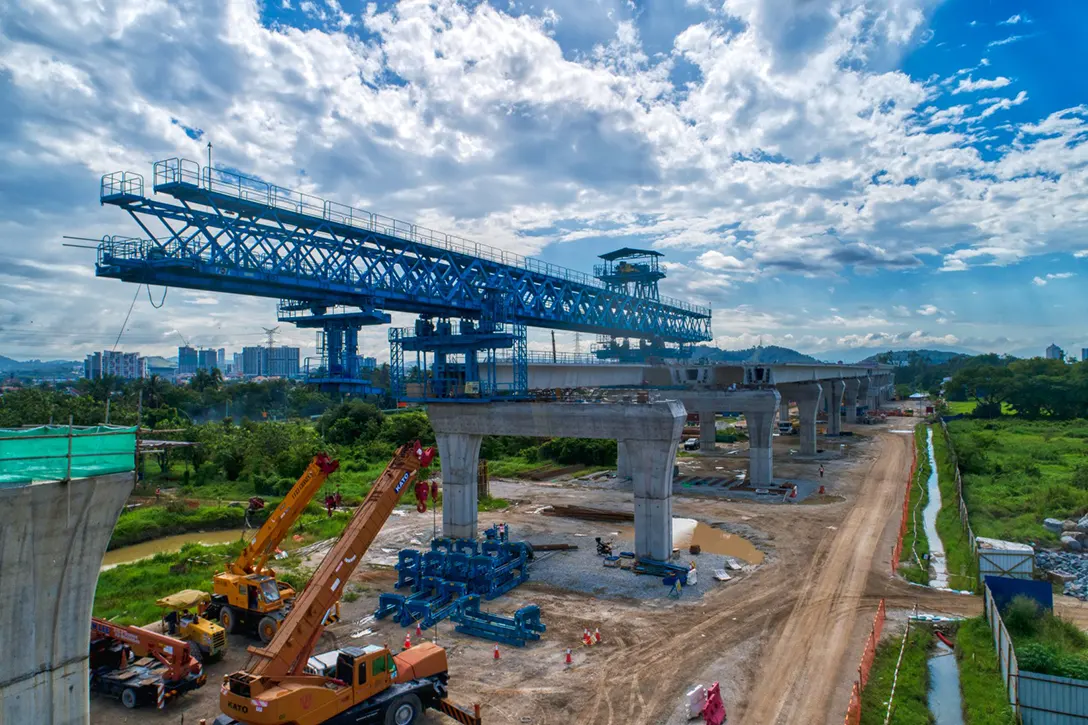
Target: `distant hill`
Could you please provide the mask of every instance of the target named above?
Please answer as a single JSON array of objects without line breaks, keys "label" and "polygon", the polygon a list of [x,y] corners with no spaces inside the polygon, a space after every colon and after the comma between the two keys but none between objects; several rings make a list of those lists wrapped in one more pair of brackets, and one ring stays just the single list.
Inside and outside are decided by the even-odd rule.
[{"label": "distant hill", "polygon": [[751,362],[774,363],[809,363],[818,362],[815,358],[788,348],[773,345],[755,347],[739,350],[724,350],[716,347],[700,346],[694,348],[691,356],[691,360],[706,360],[710,362]]},{"label": "distant hill", "polygon": [[36,360],[20,361],[0,355],[0,374],[9,375],[38,375],[42,376],[59,375],[67,373],[73,368],[82,364],[78,361],[53,360],[49,361]]},{"label": "distant hill", "polygon": [[842,362],[846,364],[855,364],[875,361],[877,355],[891,353],[895,356],[901,356],[904,361],[912,352],[936,356],[937,361],[945,361],[959,355],[976,356],[978,352],[966,349],[924,350],[875,350],[871,348],[845,348],[820,351],[812,353],[817,359],[827,362]]},{"label": "distant hill", "polygon": [[869,356],[859,362],[866,363],[876,363],[881,356],[891,355],[890,363],[895,364],[907,364],[915,356],[922,357],[928,364],[942,364],[959,357],[967,357],[971,355],[953,351],[921,349],[917,350],[903,350],[882,352]]}]

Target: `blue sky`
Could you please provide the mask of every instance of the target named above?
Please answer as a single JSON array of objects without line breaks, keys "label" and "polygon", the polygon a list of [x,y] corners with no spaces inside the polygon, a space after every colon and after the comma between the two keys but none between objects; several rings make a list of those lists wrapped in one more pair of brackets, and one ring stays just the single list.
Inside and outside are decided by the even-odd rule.
[{"label": "blue sky", "polygon": [[[62,235],[138,234],[122,211],[97,205],[98,177],[121,168],[149,173],[152,160],[179,155],[202,159],[211,139],[218,163],[340,201],[587,271],[599,253],[624,245],[649,246],[668,255],[664,293],[713,306],[717,345],[782,344],[808,352],[933,347],[1028,354],[1054,341],[1072,351],[1088,345],[1079,292],[1088,262],[1088,38],[1088,4],[1071,0],[1046,3],[912,0],[661,2],[567,0],[499,3],[209,0],[16,0],[0,10],[0,108],[0,203],[0,355],[76,358],[113,344],[136,290],[121,283],[92,277],[93,252],[61,247]],[[161,310],[139,295],[119,347],[169,355],[182,333],[196,344],[236,349],[260,339],[260,326],[275,323],[274,302],[174,290]],[[386,357],[385,330],[371,329],[363,335],[366,352]],[[312,347],[313,334],[287,329],[282,338]],[[561,347],[573,348],[573,336],[558,335]],[[538,332],[530,343],[544,347],[547,333]]]}]

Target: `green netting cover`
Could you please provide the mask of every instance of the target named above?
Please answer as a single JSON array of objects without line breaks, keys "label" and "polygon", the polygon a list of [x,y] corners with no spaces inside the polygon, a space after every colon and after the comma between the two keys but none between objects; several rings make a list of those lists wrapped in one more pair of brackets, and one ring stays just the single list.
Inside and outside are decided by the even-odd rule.
[{"label": "green netting cover", "polygon": [[[22,484],[34,481],[62,480],[69,476],[74,479],[133,470],[136,444],[136,427],[97,426],[93,427],[42,426],[28,429],[0,429],[0,486]],[[69,475],[69,437],[71,450],[71,466]]]}]

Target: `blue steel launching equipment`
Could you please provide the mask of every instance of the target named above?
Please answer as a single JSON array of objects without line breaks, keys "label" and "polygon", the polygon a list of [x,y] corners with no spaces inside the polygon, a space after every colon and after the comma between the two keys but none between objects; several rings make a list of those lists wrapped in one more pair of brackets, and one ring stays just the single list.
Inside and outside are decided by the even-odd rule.
[{"label": "blue steel launching equipment", "polygon": [[[660,354],[668,343],[684,346],[710,339],[710,309],[657,295],[657,260],[626,262],[631,265],[648,264],[648,271],[630,278],[621,260],[609,259],[598,278],[234,173],[175,158],[154,163],[153,192],[173,199],[145,196],[143,176],[121,171],[101,178],[100,200],[128,211],[147,238],[106,237],[99,246],[96,275],[130,282],[279,298],[279,320],[324,331],[326,363],[314,368],[326,386],[357,393],[371,383],[358,375],[357,338],[361,326],[389,323],[388,310],[420,315],[415,328],[390,330],[393,393],[403,399],[479,400],[527,394],[525,327],[532,326],[598,334],[615,343],[598,354],[630,356]],[[514,382],[500,389],[493,370],[496,350],[510,350],[515,361]],[[630,336],[642,342],[636,349],[615,342]],[[408,353],[415,352],[415,366],[409,366]]]}]

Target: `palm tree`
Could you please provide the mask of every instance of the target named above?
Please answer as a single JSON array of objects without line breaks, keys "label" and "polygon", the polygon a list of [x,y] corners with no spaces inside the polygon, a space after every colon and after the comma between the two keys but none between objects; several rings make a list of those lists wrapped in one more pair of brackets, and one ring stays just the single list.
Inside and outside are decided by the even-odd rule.
[{"label": "palm tree", "polygon": [[143,392],[146,406],[150,408],[156,408],[161,406],[163,402],[164,392],[164,382],[159,375],[155,374],[141,381],[140,388]]},{"label": "palm tree", "polygon": [[207,370],[202,368],[197,370],[190,381],[190,385],[196,392],[202,392],[214,384],[211,376]]},{"label": "palm tree", "polygon": [[209,374],[211,386],[214,389],[219,389],[222,385],[224,381],[223,375],[221,371],[218,367],[213,367]]}]

